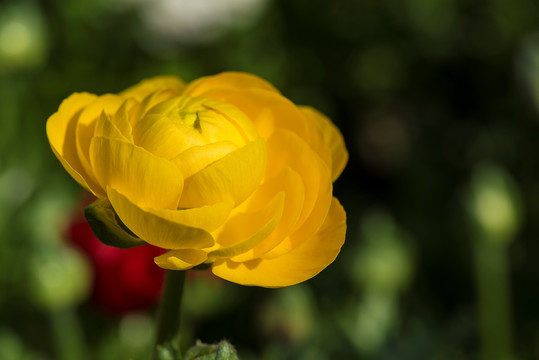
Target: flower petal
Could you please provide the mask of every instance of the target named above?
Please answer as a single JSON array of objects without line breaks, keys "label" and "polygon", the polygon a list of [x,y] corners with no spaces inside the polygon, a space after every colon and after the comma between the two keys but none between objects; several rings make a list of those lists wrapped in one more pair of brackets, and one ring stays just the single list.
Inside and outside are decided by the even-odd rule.
[{"label": "flower petal", "polygon": [[258,134],[249,118],[239,110],[229,104],[225,104],[214,100],[205,99],[203,106],[205,110],[197,113],[200,121],[201,132],[209,142],[228,141],[233,142],[239,146],[243,145],[257,138]]},{"label": "flower petal", "polygon": [[320,183],[320,168],[318,164],[319,157],[314,152],[305,141],[292,132],[284,130],[278,130],[267,140],[268,163],[267,167],[266,178],[271,178],[275,176],[284,169],[288,167],[297,172],[304,182],[305,198],[302,215],[299,220],[299,224],[303,223],[309,215],[313,208],[318,198]]},{"label": "flower petal", "polygon": [[130,110],[138,105],[136,101],[129,99],[124,102],[111,119],[111,121],[121,133],[129,142],[133,142],[132,127],[130,122],[129,117]]},{"label": "flower petal", "polygon": [[97,178],[100,184],[105,188],[109,186],[119,191],[139,205],[153,208],[176,209],[183,187],[183,178],[181,172],[174,164],[167,160],[156,156],[139,147],[127,142],[103,137],[96,137],[92,140],[91,149],[91,161]]},{"label": "flower petal", "polygon": [[191,147],[180,154],[175,158],[170,161],[174,162],[177,165],[186,179],[198,172],[212,163],[218,160],[237,149],[237,146],[233,143],[228,141],[224,141],[206,145]]},{"label": "flower petal", "polygon": [[174,270],[187,270],[191,268],[204,262],[207,258],[207,252],[193,249],[185,249],[183,250],[172,250],[158,257],[154,258],[155,263],[160,267],[165,269]]},{"label": "flower petal", "polygon": [[257,88],[243,90],[215,90],[209,91],[201,95],[202,96],[225,102],[233,105],[248,116],[252,121],[259,135],[264,138],[268,138],[277,129],[284,129],[289,130],[295,133],[306,141],[310,142],[310,133],[308,127],[308,121],[303,113],[289,100],[280,94],[263,89]]},{"label": "flower petal", "polygon": [[313,159],[313,167],[318,169],[318,190],[315,203],[304,222],[297,221],[298,226],[291,235],[281,242],[280,244],[264,255],[264,258],[269,258],[278,257],[292,250],[304,241],[304,239],[309,238],[318,231],[327,215],[331,204],[333,187],[330,178],[330,172],[326,165],[320,158]]},{"label": "flower petal", "polygon": [[215,275],[227,280],[243,285],[250,285],[268,287],[280,287],[293,285],[309,279],[316,275],[334,261],[340,251],[345,239],[346,227],[346,214],[337,199],[333,198],[329,213],[321,229],[312,237],[290,252],[280,257],[273,259],[256,259],[248,262],[240,263],[229,260],[217,260],[213,265],[212,270]]},{"label": "flower petal", "polygon": [[134,233],[143,240],[155,246],[167,249],[200,249],[210,247],[214,245],[214,240],[210,233],[202,229],[173,221],[162,216],[158,213],[154,213],[151,209],[141,207],[129,200],[129,198],[113,188],[107,187],[107,194],[112,205],[122,222]]},{"label": "flower petal", "polygon": [[264,255],[264,258],[278,257],[298,246],[303,240],[312,236],[322,224],[330,207],[332,196],[332,186],[329,169],[323,161],[311,148],[305,141],[292,132],[285,130],[276,130],[267,142],[268,150],[268,164],[266,177],[271,177],[278,170],[289,167],[299,174],[303,180],[305,192],[305,199],[301,215],[298,221],[296,230],[271,251]]},{"label": "flower petal", "polygon": [[231,200],[237,205],[243,201],[254,191],[261,181],[266,165],[266,151],[265,142],[260,138],[249,143],[243,147],[227,155],[190,177],[186,182],[179,206],[183,208],[193,208],[224,201]]},{"label": "flower petal", "polygon": [[129,141],[120,131],[107,115],[103,111],[96,122],[94,133],[94,136],[99,137],[103,137],[129,142]]},{"label": "flower petal", "polygon": [[251,260],[260,257],[280,244],[294,230],[302,210],[305,196],[303,182],[301,178],[296,172],[289,168],[284,168],[278,175],[262,184],[253,195],[245,202],[240,207],[247,206],[249,213],[253,209],[260,209],[267,205],[275,194],[280,192],[284,192],[284,206],[281,218],[278,224],[268,237],[263,241],[243,254],[236,256],[231,260],[239,262]]},{"label": "flower petal", "polygon": [[76,130],[77,124],[80,114],[84,107],[95,100],[98,96],[87,93],[74,93],[64,100],[57,111],[48,119],[46,127],[47,134],[52,150],[68,172],[78,183],[98,197],[105,197],[105,192],[100,187],[86,171],[82,165],[77,152],[76,139]]},{"label": "flower petal", "polygon": [[228,258],[242,254],[250,250],[262,242],[273,232],[282,216],[284,205],[284,192],[280,192],[261,210],[254,212],[239,213],[232,217],[226,222],[221,230],[216,233],[216,241],[221,247],[213,251],[208,255],[211,260],[224,257]]},{"label": "flower petal", "polygon": [[156,155],[168,159],[172,159],[191,146],[197,146],[205,144],[206,140],[197,129],[181,120],[179,113],[183,111],[195,112],[205,109],[200,106],[200,100],[182,96],[169,99],[158,104],[145,114],[145,116],[135,123],[133,133],[134,143],[142,147]]},{"label": "flower petal", "polygon": [[227,219],[234,206],[232,200],[227,202],[221,202],[211,205],[203,206],[198,208],[174,210],[158,209],[145,209],[153,214],[167,220],[192,227],[200,228],[209,232],[212,232],[222,225]]},{"label": "flower petal", "polygon": [[332,161],[332,181],[335,181],[343,171],[345,167],[349,157],[344,141],[343,137],[339,129],[334,125],[330,119],[312,107],[305,106],[301,106],[300,110],[306,115],[308,119],[315,123],[322,133],[324,141],[330,149]]},{"label": "flower petal", "polygon": [[129,121],[132,127],[134,128],[137,122],[144,118],[147,112],[151,110],[156,106],[173,98],[179,96],[176,92],[164,90],[158,90],[144,97],[142,101],[138,103],[130,109],[129,114]]},{"label": "flower petal", "polygon": [[140,102],[148,95],[157,91],[162,90],[173,92],[178,95],[183,91],[185,87],[185,83],[179,78],[175,76],[159,76],[143,80],[137,84],[125,90],[120,93],[121,96],[127,98],[131,97],[135,99]]},{"label": "flower petal", "polygon": [[255,139],[259,136],[255,127],[250,118],[247,117],[244,113],[234,106],[228,103],[221,102],[212,100],[206,100],[203,105],[206,108],[220,115],[236,128],[236,131],[243,137],[245,144]]},{"label": "flower petal", "polygon": [[107,94],[98,97],[84,108],[79,117],[76,127],[76,144],[78,156],[84,169],[93,180],[95,180],[95,175],[90,164],[90,144],[94,135],[96,123],[103,111],[107,116],[112,117],[123,103],[124,99],[116,95],[111,94]]},{"label": "flower petal", "polygon": [[199,146],[204,144],[204,140],[196,130],[188,125],[176,124],[170,121],[166,116],[154,114],[147,114],[142,120],[137,123],[134,129],[134,143],[159,157],[165,158],[169,160],[177,156],[182,152],[192,146]]},{"label": "flower petal", "polygon": [[205,92],[217,89],[244,89],[258,88],[273,92],[280,94],[280,92],[272,85],[270,83],[259,77],[251,74],[239,72],[225,72],[212,76],[203,77],[192,82],[188,85],[184,92],[185,95],[194,96],[199,96],[205,93]]},{"label": "flower petal", "polygon": [[92,193],[97,197],[102,198],[106,197],[104,192],[99,185],[95,184],[90,186],[85,178],[78,172],[57,152],[55,148],[52,148],[54,154],[60,161],[66,171],[71,175],[73,179],[77,181],[83,188]]}]

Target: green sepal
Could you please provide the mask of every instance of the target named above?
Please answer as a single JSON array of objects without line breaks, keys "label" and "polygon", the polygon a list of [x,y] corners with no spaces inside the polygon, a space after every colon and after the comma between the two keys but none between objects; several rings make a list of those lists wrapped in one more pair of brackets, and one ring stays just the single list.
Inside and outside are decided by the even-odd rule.
[{"label": "green sepal", "polygon": [[216,344],[205,344],[199,341],[197,341],[196,345],[190,348],[186,353],[183,360],[239,360],[235,348],[228,341],[224,340]]},{"label": "green sepal", "polygon": [[157,359],[158,360],[182,360],[180,350],[176,340],[172,340],[162,345],[157,345],[156,349]]},{"label": "green sepal", "polygon": [[94,202],[85,208],[85,217],[95,236],[103,243],[107,245],[119,248],[129,248],[146,244],[146,243],[130,231],[121,221],[110,203],[108,199],[99,199]]}]

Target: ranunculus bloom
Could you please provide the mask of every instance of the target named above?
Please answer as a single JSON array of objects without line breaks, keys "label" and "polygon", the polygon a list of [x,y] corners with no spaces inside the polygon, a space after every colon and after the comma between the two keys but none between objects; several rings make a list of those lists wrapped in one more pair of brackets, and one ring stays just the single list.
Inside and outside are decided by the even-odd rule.
[{"label": "ranunculus bloom", "polygon": [[58,111],[47,120],[47,133],[53,151],[74,179],[99,198],[107,198],[123,223],[135,234],[148,243],[170,251],[154,259],[164,269],[185,270],[203,263],[211,264],[213,273],[221,278],[241,284],[274,287],[293,285],[313,277],[334,260],[344,242],[346,227],[344,210],[332,193],[332,183],[342,171],[348,159],[342,136],[329,119],[313,108],[295,105],[270,84],[255,76],[242,73],[224,73],[202,78],[186,85],[177,77],[158,77],[146,80],[118,94],[95,95],[86,93],[75,93],[63,101]]}]

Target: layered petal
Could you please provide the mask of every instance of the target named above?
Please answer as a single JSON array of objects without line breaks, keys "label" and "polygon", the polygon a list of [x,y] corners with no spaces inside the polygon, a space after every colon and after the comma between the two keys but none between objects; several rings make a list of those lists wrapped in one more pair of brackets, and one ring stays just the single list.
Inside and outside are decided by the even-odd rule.
[{"label": "layered petal", "polygon": [[129,121],[132,127],[134,128],[137,122],[144,118],[144,116],[156,106],[160,104],[173,98],[178,97],[177,93],[173,91],[161,90],[157,90],[143,98],[143,100],[131,108],[129,112]]},{"label": "layered petal", "polygon": [[213,100],[192,98],[185,96],[168,100],[156,106],[137,122],[134,129],[134,140],[136,144],[159,156],[171,159],[193,146],[200,146],[213,143],[226,141],[231,142],[239,147],[244,145],[257,137],[255,129],[246,116],[233,107]]},{"label": "layered petal", "polygon": [[330,151],[332,160],[331,164],[332,176],[332,181],[335,181],[343,171],[348,161],[349,155],[345,146],[343,137],[339,129],[332,123],[330,119],[312,107],[305,106],[301,106],[300,109],[307,117],[320,131],[323,136],[323,139]]},{"label": "layered petal", "polygon": [[143,80],[137,84],[121,92],[120,95],[126,98],[133,98],[140,102],[149,95],[158,91],[167,91],[173,93],[173,97],[181,94],[185,88],[185,83],[179,78],[175,76],[158,76]]},{"label": "layered petal", "polygon": [[317,167],[319,171],[318,183],[318,191],[315,202],[307,218],[302,222],[298,221],[298,225],[290,235],[277,246],[263,256],[266,258],[271,258],[280,256],[290,251],[299,245],[305,239],[310,237],[317,232],[326,217],[330,207],[332,199],[332,193],[333,187],[330,181],[330,172],[326,165],[318,158],[313,161],[313,167]]},{"label": "layered petal", "polygon": [[94,136],[101,137],[105,137],[111,139],[121,140],[122,141],[129,142],[129,139],[122,134],[122,133],[111,120],[103,111],[96,123],[94,132]]},{"label": "layered petal", "polygon": [[158,257],[154,258],[155,263],[160,267],[165,269],[174,270],[187,270],[202,263],[207,260],[207,254],[205,251],[192,249],[185,249],[181,250],[172,250]]},{"label": "layered petal", "polygon": [[[200,114],[201,126],[202,130],[207,138],[212,142],[226,140],[235,142],[236,144],[247,143],[259,137],[257,132],[252,122],[245,114],[235,107],[230,104],[206,99],[202,105],[208,111]],[[211,115],[205,122],[203,117],[206,113]]]},{"label": "layered petal", "polygon": [[302,179],[305,191],[305,196],[301,214],[293,233],[263,257],[268,258],[278,257],[290,251],[300,244],[303,240],[313,235],[321,225],[325,218],[330,206],[332,195],[332,187],[329,168],[314,151],[310,148],[308,144],[292,132],[284,130],[280,130],[275,132],[268,141],[268,164],[267,177],[281,169],[288,167],[297,172]]},{"label": "layered petal", "polygon": [[80,115],[76,127],[76,142],[77,152],[82,165],[90,178],[94,181],[96,180],[94,172],[90,164],[90,144],[94,135],[97,121],[103,112],[109,117],[113,116],[124,102],[126,100],[119,96],[111,94],[107,94],[98,97],[93,101],[86,105]]},{"label": "layered petal", "polygon": [[151,213],[164,219],[177,223],[192,227],[200,228],[206,231],[211,232],[220,227],[228,218],[232,210],[234,205],[232,201],[225,201],[197,208],[173,210],[159,209],[146,209]]},{"label": "layered petal", "polygon": [[97,185],[93,179],[84,168],[78,155],[76,141],[76,130],[79,117],[84,107],[95,100],[98,96],[87,93],[74,93],[64,100],[57,111],[48,119],[46,127],[47,135],[52,149],[55,154],[69,174],[83,187],[99,197],[105,197],[104,191]]},{"label": "layered petal", "polygon": [[237,146],[233,143],[228,141],[224,141],[206,145],[192,147],[186,150],[173,159],[172,160],[179,168],[186,179],[205,168],[209,165],[236,150]]},{"label": "layered petal", "polygon": [[212,76],[203,77],[192,82],[187,86],[184,92],[185,95],[194,96],[203,96],[204,93],[217,89],[236,90],[244,90],[256,88],[262,89],[280,94],[280,92],[275,87],[265,80],[257,76],[251,74],[239,72],[225,72]]},{"label": "layered petal", "polygon": [[102,137],[96,137],[92,140],[91,149],[91,159],[95,174],[99,182],[104,188],[108,186],[117,190],[139,205],[153,208],[170,209],[176,209],[183,187],[183,177],[180,171],[174,164],[167,160],[156,156],[139,147],[124,141]]},{"label": "layered petal", "polygon": [[289,100],[277,93],[263,89],[256,88],[245,90],[222,90],[218,89],[210,90],[202,95],[203,96],[232,104],[248,116],[252,121],[259,135],[266,139],[270,137],[273,132],[278,129],[285,129],[293,132],[308,142],[310,141],[310,133],[308,127],[308,121],[302,112]]},{"label": "layered petal", "polygon": [[125,101],[113,116],[112,115],[111,121],[125,138],[130,142],[133,142],[132,127],[130,122],[129,117],[130,110],[138,104],[136,101],[130,99]]},{"label": "layered petal", "polygon": [[203,136],[193,127],[180,122],[176,123],[170,120],[167,116],[160,114],[147,114],[142,120],[137,123],[134,129],[134,142],[139,146],[156,155],[167,159],[171,159],[177,157],[182,152],[193,146],[200,146],[206,144]]},{"label": "layered petal", "polygon": [[317,200],[320,184],[320,168],[318,165],[318,157],[309,146],[309,145],[295,134],[289,131],[279,130],[274,133],[267,142],[268,164],[265,177],[270,178],[275,176],[284,169],[289,168],[295,171],[301,178],[304,184],[305,198],[301,216],[298,223],[302,224],[310,214]]},{"label": "layered petal", "polygon": [[258,139],[231,153],[230,153],[192,176],[186,180],[184,189],[179,206],[183,208],[193,208],[225,201],[231,200],[237,205],[246,199],[256,188],[259,184],[263,176],[266,165],[266,150],[265,143],[262,139]]},{"label": "layered petal", "polygon": [[217,260],[211,269],[215,275],[227,280],[244,285],[251,285],[267,287],[280,287],[293,285],[312,278],[335,260],[344,242],[346,230],[346,216],[344,210],[337,199],[333,198],[329,212],[320,230],[313,236],[289,253],[274,259],[257,259],[241,263],[225,259]]},{"label": "layered petal", "polygon": [[281,192],[284,194],[284,200],[282,214],[279,222],[272,232],[261,242],[247,251],[231,259],[237,262],[241,262],[255,259],[264,255],[269,251],[275,248],[293,232],[297,224],[302,211],[305,195],[303,182],[300,176],[293,170],[289,168],[285,168],[276,176],[263,183],[257,190],[241,207],[246,207],[245,212],[250,212],[257,211],[267,206],[275,195]]},{"label": "layered petal", "polygon": [[[196,226],[193,220],[201,217],[201,212],[211,213],[211,211],[198,209],[188,210],[184,210],[175,216],[163,216],[163,213],[145,207],[141,207],[133,202],[126,196],[114,189],[109,187],[107,190],[107,194],[112,205],[122,222],[134,233],[149,244],[163,248],[176,250],[181,249],[200,249],[210,247],[214,245],[214,239],[208,231]],[[181,219],[185,219],[185,223],[180,223]]]},{"label": "layered petal", "polygon": [[250,250],[261,243],[274,231],[282,216],[284,205],[284,192],[280,192],[263,208],[257,211],[239,213],[229,219],[216,235],[216,239],[217,243],[220,247],[209,254],[210,261],[216,258],[228,258],[242,254]]}]

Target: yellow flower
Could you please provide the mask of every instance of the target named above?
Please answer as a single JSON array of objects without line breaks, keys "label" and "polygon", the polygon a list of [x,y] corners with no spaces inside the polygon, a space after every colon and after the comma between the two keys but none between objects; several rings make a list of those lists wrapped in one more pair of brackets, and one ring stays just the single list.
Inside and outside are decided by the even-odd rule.
[{"label": "yellow flower", "polygon": [[238,284],[274,287],[293,285],[315,276],[335,259],[344,241],[346,228],[346,213],[332,193],[332,184],[345,167],[348,156],[341,133],[329,119],[313,108],[294,105],[269,83],[253,75],[230,72],[199,79],[186,85],[177,77],[158,77],[146,80],[118,94],[95,95],[87,93],[75,93],[63,101],[57,112],[47,120],[47,133],[52,149],[65,168],[76,181],[99,198],[108,199],[119,218],[133,233],[149,244],[170,250],[155,259],[157,265],[166,269],[185,270],[204,263],[211,264],[213,274]]}]

